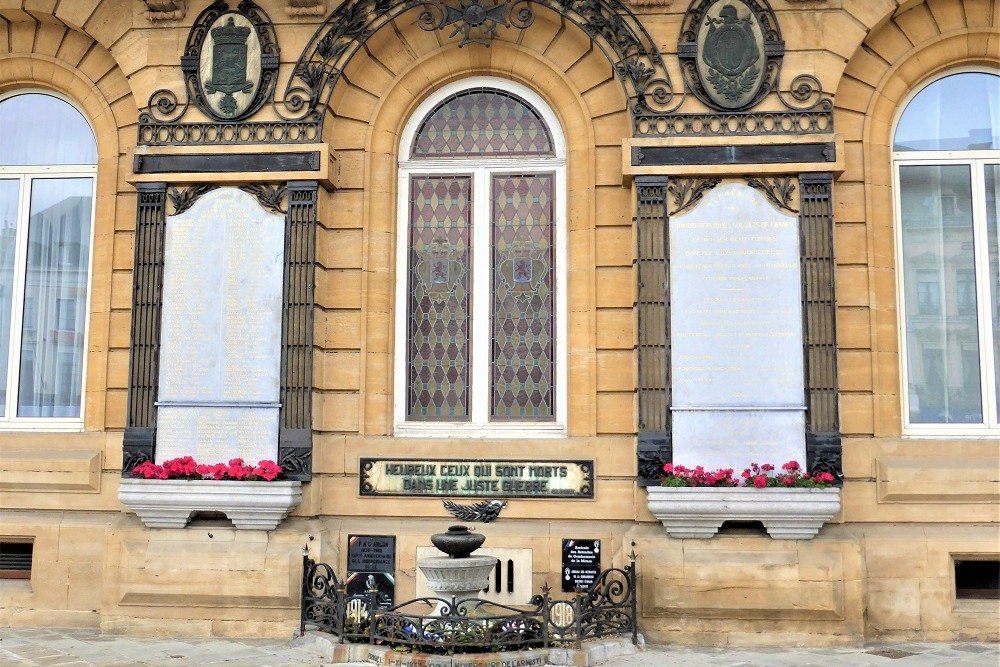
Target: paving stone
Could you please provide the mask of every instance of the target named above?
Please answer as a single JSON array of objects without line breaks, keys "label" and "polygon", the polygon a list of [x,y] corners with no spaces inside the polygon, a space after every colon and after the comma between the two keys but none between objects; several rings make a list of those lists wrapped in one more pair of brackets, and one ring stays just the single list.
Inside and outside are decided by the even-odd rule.
[{"label": "paving stone", "polygon": [[[329,664],[316,652],[281,641],[262,639],[223,639],[199,638],[190,640],[104,635],[85,629],[62,630],[46,628],[0,628],[0,665],[18,667],[314,667]],[[1000,663],[1000,645],[989,643],[962,642],[958,643],[900,642],[891,644],[881,643],[858,648],[842,647],[799,649],[648,646],[636,653],[592,661],[592,667],[661,667],[676,665],[688,667],[909,667],[998,667]],[[370,667],[370,663],[341,663],[343,667]]]}]

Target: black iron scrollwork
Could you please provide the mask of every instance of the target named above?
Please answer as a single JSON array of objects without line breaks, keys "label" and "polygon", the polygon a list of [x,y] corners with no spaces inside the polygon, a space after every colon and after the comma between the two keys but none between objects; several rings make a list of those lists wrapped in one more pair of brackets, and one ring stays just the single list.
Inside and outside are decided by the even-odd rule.
[{"label": "black iron scrollwork", "polygon": [[218,188],[220,186],[213,184],[200,184],[185,188],[169,188],[167,194],[170,201],[174,209],[173,215],[180,215],[189,209],[200,197],[209,192]]},{"label": "black iron scrollwork", "polygon": [[663,477],[663,469],[665,464],[671,462],[671,457],[670,452],[665,452],[656,450],[637,451],[638,472],[637,477],[647,483],[643,486],[654,485],[658,485]]},{"label": "black iron scrollwork", "polygon": [[633,543],[627,566],[603,571],[588,590],[579,592],[570,600],[553,600],[548,584],[525,606],[519,608],[474,598],[462,600],[422,597],[386,608],[378,604],[378,591],[371,585],[364,594],[348,595],[344,586],[327,564],[315,562],[304,553],[300,632],[316,629],[334,634],[342,641],[401,646],[427,653],[448,654],[459,652],[494,652],[560,646],[580,646],[583,641],[628,633],[637,642],[636,556]]},{"label": "black iron scrollwork", "polygon": [[286,185],[249,184],[239,185],[239,189],[255,197],[262,206],[277,213],[283,214],[288,213],[286,209],[282,207],[282,203],[285,197],[287,190]]},{"label": "black iron scrollwork", "polygon": [[123,463],[122,470],[124,475],[130,474],[136,466],[140,465],[145,462],[150,461],[149,456],[144,452],[127,450],[123,452]]},{"label": "black iron scrollwork", "polygon": [[[242,0],[234,11],[224,0],[217,0],[199,14],[190,30],[181,61],[186,97],[182,106],[172,91],[164,89],[155,91],[150,98],[147,111],[140,115],[140,141],[143,135],[141,125],[146,124],[175,123],[184,115],[189,105],[193,103],[210,117],[220,121],[236,121],[251,115],[272,98],[277,79],[279,49],[273,25],[268,15],[251,0]],[[214,40],[213,67],[212,80],[202,80],[202,51],[210,37]],[[248,80],[247,63],[247,44],[252,38],[253,50],[259,49],[260,72],[258,77],[253,74]],[[236,111],[234,92],[254,93],[241,109]],[[205,93],[223,92],[223,102],[212,104]],[[231,14],[228,24],[214,27],[220,17]],[[242,17],[250,26],[232,25],[234,17]]]},{"label": "black iron scrollwork", "polygon": [[[683,18],[678,44],[678,56],[685,89],[714,111],[707,112],[634,114],[634,137],[692,136],[744,136],[788,134],[833,133],[833,100],[824,93],[820,81],[811,74],[798,74],[789,82],[787,92],[781,89],[781,73],[784,45],[777,19],[767,0],[693,0]],[[755,109],[772,91],[783,108],[775,110],[759,110]]]},{"label": "black iron scrollwork", "polygon": [[720,181],[717,177],[710,179],[671,179],[668,186],[668,192],[673,197],[674,208],[669,215],[674,215],[690,207],[699,201],[705,193],[717,186]]},{"label": "black iron scrollwork", "polygon": [[428,3],[424,4],[417,21],[418,25],[425,30],[442,30],[451,26],[450,38],[461,34],[460,47],[473,43],[489,46],[491,41],[499,35],[497,31],[498,26],[511,27],[522,29],[529,27],[534,21],[534,13],[527,0],[494,2],[477,0],[440,0],[440,2]]},{"label": "black iron scrollwork", "polygon": [[785,177],[765,178],[760,178],[750,177],[746,179],[747,185],[765,194],[771,202],[780,209],[784,209],[797,214],[799,211],[791,206],[792,196],[796,189],[795,181],[792,177],[786,176]]},{"label": "black iron scrollwork", "polygon": [[286,120],[305,119],[326,105],[347,64],[364,43],[382,27],[409,10],[419,9],[418,25],[425,30],[452,29],[451,36],[461,35],[460,46],[473,43],[487,45],[499,35],[497,28],[501,26],[524,30],[534,22],[534,5],[549,9],[586,32],[609,60],[629,99],[632,113],[660,113],[675,109],[680,100],[675,94],[661,56],[652,39],[635,15],[619,0],[533,0],[473,1],[458,3],[454,0],[403,0],[347,0],[335,9],[314,34],[293,70],[286,89],[283,107],[275,110]]},{"label": "black iron scrollwork", "polygon": [[469,505],[462,505],[446,500],[443,501],[444,508],[450,513],[457,518],[465,521],[489,523],[497,519],[501,511],[507,507],[507,503],[503,501],[494,499],[494,500],[483,501]]}]

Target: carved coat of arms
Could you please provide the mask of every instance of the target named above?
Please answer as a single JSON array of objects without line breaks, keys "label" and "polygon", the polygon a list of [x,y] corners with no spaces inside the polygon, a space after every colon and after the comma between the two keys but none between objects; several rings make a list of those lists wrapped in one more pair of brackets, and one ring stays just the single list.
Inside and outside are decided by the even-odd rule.
[{"label": "carved coat of arms", "polygon": [[774,14],[765,0],[695,0],[685,16],[678,52],[684,74],[692,92],[710,107],[721,110],[741,110],[751,107],[772,89],[784,47]]}]

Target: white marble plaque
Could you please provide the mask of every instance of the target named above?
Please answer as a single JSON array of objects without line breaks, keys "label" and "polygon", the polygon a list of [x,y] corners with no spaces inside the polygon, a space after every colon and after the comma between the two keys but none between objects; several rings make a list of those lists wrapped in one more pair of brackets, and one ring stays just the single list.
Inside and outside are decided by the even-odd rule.
[{"label": "white marble plaque", "polygon": [[709,410],[675,411],[673,417],[674,462],[690,467],[701,465],[707,470],[732,467],[737,475],[752,462],[780,465],[794,459],[804,466],[804,410],[751,410],[733,411],[715,409]]},{"label": "white marble plaque", "polygon": [[683,464],[742,468],[749,461],[781,463],[794,458],[804,463],[804,388],[799,231],[797,217],[774,208],[760,191],[732,182],[713,189],[692,210],[670,218],[671,343],[674,461]]},{"label": "white marble plaque", "polygon": [[160,462],[188,455],[193,456],[197,462],[209,464],[228,461],[236,457],[243,458],[250,465],[264,459],[275,460],[277,455],[278,409],[252,406],[208,406],[204,405],[178,406],[168,404],[159,406],[156,454],[156,459]]},{"label": "white marble plaque", "polygon": [[[157,444],[157,461],[189,454],[204,462],[224,450],[253,462],[261,458],[276,459],[279,385],[284,229],[284,218],[263,209],[252,196],[235,188],[221,188],[203,195],[187,212],[167,219],[162,313]],[[227,430],[233,434],[222,447]]]}]

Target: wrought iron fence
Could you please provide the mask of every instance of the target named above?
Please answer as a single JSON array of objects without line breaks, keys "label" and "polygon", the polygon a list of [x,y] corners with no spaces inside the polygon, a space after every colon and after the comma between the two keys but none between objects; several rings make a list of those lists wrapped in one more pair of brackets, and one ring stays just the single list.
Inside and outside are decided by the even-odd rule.
[{"label": "wrought iron fence", "polygon": [[481,600],[458,601],[431,597],[416,598],[395,606],[380,606],[378,591],[370,586],[366,593],[351,595],[329,565],[316,562],[304,554],[300,632],[314,629],[334,634],[340,643],[365,643],[408,647],[426,653],[468,653],[556,647],[580,647],[583,641],[631,633],[633,643],[637,641],[635,552],[626,567],[603,570],[588,590],[579,591],[567,600],[554,600],[547,585],[522,608]]}]

